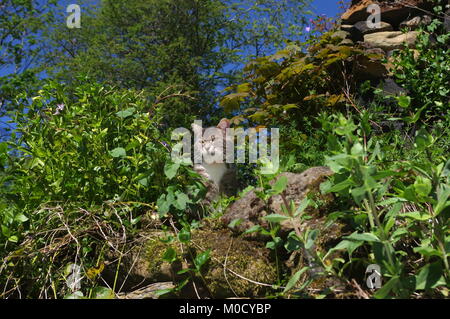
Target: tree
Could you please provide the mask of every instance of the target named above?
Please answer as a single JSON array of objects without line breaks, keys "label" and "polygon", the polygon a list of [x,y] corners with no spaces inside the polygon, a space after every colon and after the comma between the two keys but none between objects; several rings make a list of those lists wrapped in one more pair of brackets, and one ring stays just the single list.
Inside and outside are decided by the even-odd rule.
[{"label": "tree", "polygon": [[62,23],[48,32],[47,62],[41,68],[70,85],[78,74],[88,74],[96,79],[125,88],[146,89],[154,99],[164,91],[168,94],[188,93],[195,96],[196,100],[184,99],[181,103],[178,99],[175,105],[167,105],[167,122],[173,125],[185,125],[186,114],[206,118],[218,110],[215,106],[218,95],[217,89],[228,85],[236,79],[236,64],[242,63],[246,56],[263,54],[267,49],[282,45],[286,36],[299,36],[302,23],[301,15],[305,12],[307,0],[263,0],[254,5],[251,1],[211,0],[145,0],[103,0],[98,7],[84,10],[82,14],[82,29],[67,29]]},{"label": "tree", "polygon": [[0,7],[0,116],[5,112],[8,105],[8,101],[20,90],[25,89],[36,82],[35,72],[32,69],[33,64],[37,62],[40,50],[37,39],[45,26],[50,24],[53,18],[51,8],[54,8],[56,1],[54,0],[44,2],[35,0],[6,0],[1,2]]}]

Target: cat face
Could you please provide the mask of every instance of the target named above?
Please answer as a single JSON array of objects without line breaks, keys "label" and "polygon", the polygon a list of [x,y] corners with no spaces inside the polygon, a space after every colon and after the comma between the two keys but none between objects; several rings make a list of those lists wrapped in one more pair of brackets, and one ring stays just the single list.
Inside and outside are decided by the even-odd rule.
[{"label": "cat face", "polygon": [[215,127],[211,127],[202,129],[199,125],[193,124],[192,127],[195,133],[199,138],[194,140],[194,150],[199,157],[201,153],[201,160],[209,164],[217,164],[225,162],[224,157],[226,146],[226,129],[230,127],[230,122],[226,119],[222,119],[219,124]]}]

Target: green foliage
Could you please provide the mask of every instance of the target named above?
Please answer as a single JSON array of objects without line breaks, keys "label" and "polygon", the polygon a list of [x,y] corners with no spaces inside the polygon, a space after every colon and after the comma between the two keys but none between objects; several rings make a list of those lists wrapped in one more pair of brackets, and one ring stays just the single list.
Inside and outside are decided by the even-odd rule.
[{"label": "green foliage", "polygon": [[[103,258],[106,236],[125,236],[135,234],[143,217],[147,218],[158,211],[163,216],[170,214],[183,222],[187,217],[188,207],[200,200],[205,188],[189,163],[176,164],[169,161],[171,148],[166,141],[170,140],[170,131],[164,131],[160,115],[165,103],[148,104],[149,96],[145,91],[124,90],[93,82],[88,78],[84,78],[75,90],[50,80],[31,100],[31,104],[21,104],[16,113],[17,131],[11,140],[0,144],[1,184],[0,217],[2,256],[11,262],[0,267],[0,275],[8,271],[18,280],[28,281],[32,273],[39,279],[24,293],[34,295],[38,289],[49,290],[55,298],[66,295],[70,298],[105,298],[110,292],[100,291],[96,281],[101,271],[95,267]],[[67,293],[61,271],[69,263],[72,249],[81,252],[79,258],[89,280],[83,287],[85,295]],[[44,236],[27,242],[26,237],[37,232],[52,234],[45,229],[66,229],[72,240],[62,249],[67,249],[68,255],[54,264],[45,251],[53,251],[46,243],[54,239]],[[38,271],[43,268],[54,268],[52,277],[46,277]],[[29,264],[24,258],[32,247],[36,258]],[[91,237],[93,223],[98,234]],[[0,282],[5,283],[6,277],[1,275]],[[48,279],[55,283],[48,287]],[[59,236],[58,231],[53,236]]]},{"label": "green foliage", "polygon": [[302,46],[292,44],[273,55],[255,59],[246,66],[245,70],[248,74],[249,81],[236,86],[229,87],[226,91],[236,91],[225,96],[221,103],[225,110],[230,111],[242,109],[244,117],[259,123],[268,123],[287,124],[293,119],[297,120],[298,128],[301,130],[302,118],[310,118],[322,111],[330,109],[336,109],[345,105],[347,98],[343,90],[342,83],[347,83],[349,87],[354,87],[348,75],[353,68],[356,58],[360,55],[364,54],[362,50],[348,45],[341,45],[343,38],[339,32],[328,32],[315,41],[309,42],[303,45],[309,44],[308,53],[303,52]]},{"label": "green foliage", "polygon": [[53,21],[54,17],[51,10],[55,7],[57,1],[45,1],[45,3],[35,0],[26,0],[22,1],[8,0],[4,0],[0,7],[0,69],[1,73],[6,75],[0,77],[0,117],[6,110],[11,108],[10,102],[18,92],[35,87],[37,80],[35,71],[30,68],[30,64],[38,60],[41,52],[40,44],[38,40],[39,34],[45,30],[45,26],[49,24]]},{"label": "green foliage", "polygon": [[[395,52],[393,59],[395,65],[394,70],[394,75],[398,83],[408,91],[408,96],[400,97],[399,103],[400,107],[404,109],[402,113],[418,114],[421,120],[432,123],[436,121],[445,119],[445,123],[448,123],[449,116],[450,100],[449,101],[450,89],[448,83],[450,83],[450,59],[448,58],[450,54],[450,33],[446,32],[444,28],[443,23],[440,19],[434,19],[432,23],[421,30],[414,48],[407,48]],[[443,8],[439,6],[435,6],[435,13],[437,17],[443,14]]]},{"label": "green foliage", "polygon": [[18,158],[13,158],[8,169],[15,179],[8,195],[19,197],[15,200],[22,207],[37,207],[40,203],[48,201],[68,201],[100,204],[106,200],[125,201],[142,201],[151,202],[161,190],[164,178],[160,173],[168,154],[163,145],[164,133],[158,129],[158,119],[149,116],[147,101],[143,92],[122,91],[106,86],[87,82],[80,85],[69,100],[65,87],[52,81],[40,91],[38,96],[33,97],[33,103],[26,112],[18,113],[16,120],[19,136],[16,143],[9,145],[23,154]]},{"label": "green foliage", "polygon": [[[403,161],[387,162],[379,144],[385,141],[377,141],[375,136],[366,142],[362,136],[364,124],[356,125],[352,120],[340,115],[325,119],[324,123],[329,129],[329,145],[332,156],[326,158],[326,164],[335,171],[334,182],[323,186],[323,191],[336,193],[343,202],[350,200],[356,205],[351,210],[351,214],[345,214],[345,218],[350,218],[357,227],[355,232],[347,237],[332,250],[347,250],[350,256],[367,246],[371,252],[367,258],[366,264],[376,263],[381,266],[383,275],[390,280],[373,296],[377,298],[398,297],[402,298],[409,297],[416,290],[425,290],[430,293],[435,288],[448,286],[450,277],[448,258],[449,237],[447,236],[450,226],[448,217],[441,213],[450,207],[450,187],[447,175],[443,169],[449,164],[444,162],[434,165],[429,157],[427,162]],[[410,153],[426,151],[434,144],[418,142],[432,137],[424,130],[416,135],[415,147]],[[349,258],[347,266],[358,262],[358,258]],[[391,152],[402,145],[389,146]],[[409,245],[401,245],[407,241]]]},{"label": "green foliage", "polygon": [[[344,42],[342,32],[329,32],[302,43],[291,41],[285,49],[264,57],[273,48],[280,48],[287,34],[292,40],[301,35],[302,24],[287,28],[292,18],[302,22],[305,1],[261,1],[256,5],[250,1],[109,1],[103,1],[98,10],[87,10],[80,30],[51,29],[46,40],[52,47],[46,64],[40,64],[54,78],[41,87],[34,70],[19,73],[0,83],[0,99],[14,100],[16,131],[7,142],[0,142],[0,268],[0,297],[17,297],[85,299],[114,298],[124,250],[137,234],[151,227],[165,232],[171,227],[174,235],[159,240],[169,245],[160,258],[166,263],[187,265],[175,273],[180,280],[176,288],[163,290],[157,294],[178,293],[190,282],[209,288],[204,275],[213,257],[211,249],[200,251],[193,241],[195,229],[201,227],[200,214],[195,214],[207,190],[190,161],[176,162],[171,161],[170,129],[181,126],[188,127],[194,118],[208,116],[211,121],[222,111],[214,109],[215,91],[218,86],[233,84],[241,72],[228,67],[239,64],[249,55],[256,57],[244,69],[248,76],[228,88],[221,104],[225,111],[235,112],[234,124],[277,126],[281,132],[281,171],[299,172],[310,166],[327,164],[336,174],[320,186],[322,195],[333,194],[334,201],[328,212],[319,212],[327,224],[346,224],[345,234],[324,251],[318,248],[323,232],[311,224],[310,208],[321,208],[322,202],[306,198],[297,204],[286,200],[287,177],[261,176],[260,164],[240,168],[245,185],[259,184],[255,194],[267,204],[274,195],[284,200],[280,212],[270,212],[263,218],[269,226],[254,225],[242,235],[260,233],[276,264],[278,279],[272,288],[276,296],[303,296],[321,298],[328,294],[326,289],[318,294],[309,290],[316,279],[338,278],[350,288],[352,279],[361,280],[361,268],[373,263],[380,265],[384,283],[380,290],[363,292],[375,298],[448,297],[450,282],[450,216],[449,103],[449,36],[438,19],[422,31],[415,50],[405,48],[395,53],[393,61],[396,80],[408,94],[383,98],[366,83],[359,92],[354,68],[363,51]],[[9,30],[0,39],[2,43],[0,68],[25,64],[22,55],[38,53],[20,45],[21,40],[33,43],[34,34],[40,30],[36,16],[44,12],[33,7],[33,1],[8,1],[0,18],[0,30]],[[111,289],[98,285],[111,251],[118,258]],[[206,222],[213,223],[236,197],[229,197],[212,204],[213,213]],[[83,279],[81,287],[71,288],[67,282],[76,267]],[[287,274],[285,263],[297,254],[302,260],[299,268]],[[367,104],[354,98],[368,93],[376,98]],[[387,121],[403,129],[385,132],[383,126]],[[294,229],[287,234],[281,231],[286,222]],[[237,219],[227,225],[232,228],[244,221]]]}]

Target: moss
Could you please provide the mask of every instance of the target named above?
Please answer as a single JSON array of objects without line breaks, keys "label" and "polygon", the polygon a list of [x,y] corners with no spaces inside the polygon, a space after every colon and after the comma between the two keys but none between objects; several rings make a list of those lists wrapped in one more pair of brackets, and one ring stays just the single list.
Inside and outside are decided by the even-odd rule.
[{"label": "moss", "polygon": [[[238,297],[263,297],[269,287],[253,283],[258,282],[271,285],[277,282],[277,273],[275,265],[271,261],[269,255],[270,251],[264,247],[264,243],[253,241],[248,241],[241,238],[235,238],[229,229],[218,229],[218,222],[210,221],[205,223],[202,229],[193,230],[191,242],[181,250],[178,242],[168,244],[160,241],[163,235],[149,234],[146,238],[151,237],[144,244],[138,261],[134,266],[134,273],[138,273],[148,281],[152,282],[169,281],[181,282],[189,274],[175,275],[178,271],[188,267],[183,260],[187,260],[191,264],[192,257],[209,249],[211,250],[210,259],[202,270],[204,281],[196,278],[196,284],[200,291],[207,292],[205,296],[216,298]],[[163,255],[169,247],[173,248],[180,257],[184,251],[181,261],[170,264],[162,260]],[[185,289],[181,296],[186,298],[195,297],[190,289]],[[205,286],[205,282],[208,289],[202,289],[198,284]],[[224,272],[225,264],[227,270],[232,270],[235,274],[229,271]],[[248,279],[239,278],[236,274]],[[189,267],[193,268],[192,263]]]},{"label": "moss", "polygon": [[162,260],[162,258],[165,252],[170,246],[167,244],[160,241],[159,238],[153,238],[155,239],[148,240],[145,245],[145,254],[144,256],[146,265],[144,265],[147,270],[146,278],[157,281],[172,280],[173,278],[173,271],[171,270],[172,266],[168,263]]},{"label": "moss", "polygon": [[[275,265],[270,261],[269,252],[261,242],[249,241],[239,238],[234,238],[229,230],[223,229],[219,231],[211,232],[208,230],[201,230],[194,233],[192,242],[205,249],[211,249],[211,261],[204,273],[204,277],[210,291],[215,298],[222,298],[238,296],[252,297],[263,296],[268,287],[253,283],[251,281],[268,284],[274,284],[277,279],[277,273]],[[225,264],[227,269],[233,271],[236,275],[229,271],[224,272]],[[249,280],[238,277],[237,274]]]}]

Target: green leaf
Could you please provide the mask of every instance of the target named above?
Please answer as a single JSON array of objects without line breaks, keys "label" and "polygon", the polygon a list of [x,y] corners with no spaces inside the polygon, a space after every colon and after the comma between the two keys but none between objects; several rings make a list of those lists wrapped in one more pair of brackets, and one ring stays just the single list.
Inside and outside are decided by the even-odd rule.
[{"label": "green leaf", "polygon": [[445,285],[445,279],[443,276],[443,269],[441,264],[439,261],[431,264],[428,264],[421,269],[418,275],[416,275],[416,290],[425,290],[435,288],[442,285]]},{"label": "green leaf", "polygon": [[230,228],[234,228],[239,225],[243,222],[243,219],[242,218],[238,218],[233,220],[228,224],[229,229]]},{"label": "green leaf", "polygon": [[402,96],[397,97],[397,100],[400,107],[405,108],[409,107],[411,103],[411,98],[408,96],[400,95]]},{"label": "green leaf", "polygon": [[426,197],[430,194],[432,187],[432,183],[430,179],[425,178],[421,176],[418,176],[414,184],[414,188],[416,193],[419,197]]},{"label": "green leaf", "polygon": [[113,291],[110,289],[105,287],[97,286],[99,287],[95,287],[92,291],[92,299],[114,299],[115,295]]},{"label": "green leaf", "polygon": [[259,225],[255,225],[253,226],[244,232],[243,234],[248,234],[260,231],[263,228]]},{"label": "green leaf", "polygon": [[351,255],[356,249],[364,244],[364,242],[363,241],[343,240],[342,241],[329,251],[326,256],[327,256],[334,251],[339,250],[347,250],[348,254]]},{"label": "green leaf", "polygon": [[283,192],[286,188],[288,183],[288,180],[286,176],[281,176],[272,187],[273,194],[279,194]]},{"label": "green leaf", "polygon": [[175,250],[171,247],[167,248],[162,258],[162,260],[163,260],[169,263],[173,263],[176,259],[177,258],[177,254]]},{"label": "green leaf", "polygon": [[77,291],[64,297],[64,299],[86,299],[81,291]]},{"label": "green leaf", "polygon": [[164,168],[164,172],[166,176],[169,180],[175,177],[177,173],[180,166],[180,163],[166,163],[165,167]]},{"label": "green leaf", "polygon": [[117,112],[116,115],[121,118],[123,118],[123,119],[133,115],[134,114],[136,109],[134,108],[128,108],[128,109],[121,111]]},{"label": "green leaf", "polygon": [[364,150],[363,146],[359,143],[355,143],[352,147],[351,150],[351,154],[355,156],[362,156],[364,154]]},{"label": "green leaf", "polygon": [[274,239],[273,237],[273,241],[270,241],[266,243],[266,248],[268,248],[274,250],[282,245],[283,240],[279,237],[275,237]]},{"label": "green leaf", "polygon": [[210,259],[210,254],[211,250],[209,249],[204,252],[200,254],[195,257],[194,263],[197,269],[198,270],[200,271],[202,266]]},{"label": "green leaf", "polygon": [[11,235],[8,239],[8,241],[15,243],[19,242],[18,241],[18,237],[14,235],[12,237]]},{"label": "green leaf", "polygon": [[375,298],[378,299],[382,299],[386,298],[392,289],[395,288],[400,281],[399,277],[392,277],[389,281],[380,288],[374,295]]},{"label": "green leaf", "polygon": [[433,217],[429,214],[424,212],[417,211],[413,211],[415,212],[410,212],[401,214],[398,216],[402,217],[406,217],[411,218],[415,220],[421,221],[425,221],[430,219]]},{"label": "green leaf", "polygon": [[24,215],[20,213],[21,214],[17,214],[14,218],[15,221],[23,223],[24,222],[28,221],[28,218]]},{"label": "green leaf", "polygon": [[191,239],[191,235],[190,231],[189,231],[184,228],[178,233],[178,238],[181,243],[188,243]]},{"label": "green leaf", "polygon": [[437,256],[441,257],[442,255],[442,253],[438,250],[437,250],[432,247],[427,245],[422,245],[424,246],[415,247],[413,250],[413,251],[422,255],[426,257]]},{"label": "green leaf", "polygon": [[302,274],[309,270],[309,267],[305,267],[295,273],[290,279],[285,288],[283,292],[285,293],[292,289],[297,283],[299,280]]},{"label": "green leaf", "polygon": [[344,181],[337,184],[333,186],[327,190],[327,193],[335,192],[339,192],[343,190],[347,189],[355,184],[354,183],[351,179],[350,179],[348,179]]},{"label": "green leaf", "polygon": [[423,128],[422,128],[416,133],[415,142],[415,146],[420,150],[424,149],[430,146],[433,142],[433,137]]},{"label": "green leaf", "polygon": [[296,210],[294,214],[295,218],[296,217],[300,214],[304,212],[307,207],[311,204],[311,200],[307,198],[304,198],[301,202],[299,206]]},{"label": "green leaf", "polygon": [[424,106],[415,113],[414,116],[410,117],[406,117],[402,120],[405,120],[408,124],[412,124],[417,122],[420,118],[420,116],[422,112],[426,107],[427,106]]},{"label": "green leaf", "polygon": [[441,174],[442,177],[450,177],[450,160],[449,160],[446,162]]},{"label": "green leaf", "polygon": [[284,215],[278,214],[273,214],[265,216],[262,218],[270,222],[276,223],[280,223],[288,219],[289,219],[289,217]]},{"label": "green leaf", "polygon": [[306,248],[308,250],[312,248],[318,236],[319,232],[319,230],[318,229],[314,229],[308,233],[308,237],[306,242],[305,245],[305,250]]},{"label": "green leaf", "polygon": [[296,232],[291,232],[288,237],[284,246],[285,248],[288,252],[292,252],[301,248],[302,247],[301,243],[295,233]]},{"label": "green leaf", "polygon": [[174,203],[175,208],[179,209],[180,210],[185,210],[187,206],[188,203],[191,203],[191,201],[187,195],[183,193],[178,191],[175,195],[176,195],[176,200]]},{"label": "green leaf", "polygon": [[439,215],[446,207],[450,206],[450,201],[446,201],[450,196],[450,188],[448,185],[442,184],[438,187],[437,194],[438,202],[435,208],[434,207],[435,213],[435,215]]},{"label": "green leaf", "polygon": [[126,157],[126,152],[124,148],[120,147],[119,147],[109,152],[112,157],[116,158],[123,157],[121,158]]},{"label": "green leaf", "polygon": [[166,195],[167,194],[162,194],[158,199],[157,201],[158,211],[160,215],[164,215],[168,213],[170,209],[171,203],[167,200]]},{"label": "green leaf", "polygon": [[375,235],[371,233],[356,233],[356,232],[348,236],[345,236],[344,238],[352,240],[360,241],[373,242],[380,242],[380,239]]},{"label": "green leaf", "polygon": [[164,289],[156,290],[154,293],[155,296],[158,297],[162,296],[169,293],[173,292],[174,289],[172,288],[167,288],[169,289]]}]

